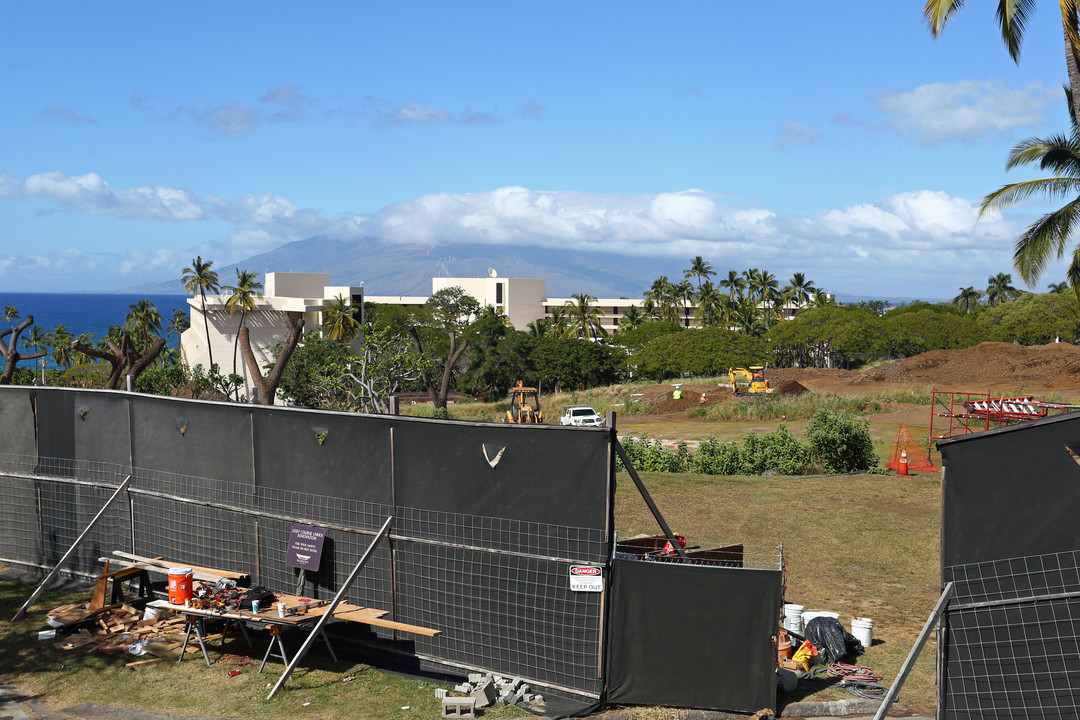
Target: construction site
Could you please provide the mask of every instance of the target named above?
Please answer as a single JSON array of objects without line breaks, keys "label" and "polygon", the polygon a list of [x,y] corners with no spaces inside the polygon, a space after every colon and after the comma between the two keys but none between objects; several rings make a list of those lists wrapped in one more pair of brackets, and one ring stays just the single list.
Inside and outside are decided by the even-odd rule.
[{"label": "construction site", "polygon": [[[615,461],[625,459],[617,437],[641,431],[702,438],[693,410],[707,403],[755,402],[716,384],[690,381],[675,398],[670,383],[634,387],[639,411],[599,428],[444,421],[241,406],[111,392],[36,388],[0,388],[0,423],[7,439],[0,466],[6,540],[0,542],[0,560],[9,565],[82,577],[96,587],[91,604],[53,609],[74,628],[55,637],[60,650],[117,653],[133,670],[187,657],[208,667],[228,664],[199,615],[238,622],[234,632],[259,634],[251,659],[271,666],[284,689],[307,652],[360,645],[424,670],[469,678],[461,691],[449,693],[451,713],[471,711],[454,700],[477,694],[544,702],[552,715],[616,705],[651,705],[759,714],[808,697],[805,691],[792,696],[777,674],[778,630],[801,600],[825,597],[841,612],[877,614],[872,603],[806,586],[808,548],[777,543],[737,537],[737,518],[718,541],[679,543],[688,515],[654,502],[648,480],[631,469],[617,503],[635,503],[645,539],[616,533]],[[922,662],[937,662],[938,717],[980,718],[1012,692],[1029,717],[1060,717],[1060,707],[1077,707],[1069,667],[1080,658],[1071,623],[1061,624],[1080,600],[1080,549],[1071,530],[1080,428],[1072,403],[1079,398],[1080,349],[1062,344],[1033,348],[987,343],[967,350],[931,353],[865,370],[765,369],[772,395],[892,393],[865,415],[887,447],[902,426],[915,444],[930,448],[931,469],[912,466],[913,480],[878,479],[884,493],[939,492],[942,546],[922,549],[927,562],[940,568],[940,597],[909,609],[916,627],[878,627],[866,650],[904,653],[925,648]],[[144,576],[172,582],[177,566],[189,568],[205,594],[251,585],[273,590],[273,607],[200,607],[177,595],[150,601],[174,616],[147,616]],[[315,567],[306,567],[295,543],[298,531],[320,538]],[[305,628],[311,645],[281,647],[273,627]],[[900,687],[906,670],[893,660],[882,685]],[[974,655],[989,637],[996,643],[996,658]],[[930,395],[931,402],[905,402],[903,392]],[[138,643],[154,657],[127,657]],[[1053,639],[1057,661],[1040,648]],[[336,620],[324,636],[323,619]]]}]

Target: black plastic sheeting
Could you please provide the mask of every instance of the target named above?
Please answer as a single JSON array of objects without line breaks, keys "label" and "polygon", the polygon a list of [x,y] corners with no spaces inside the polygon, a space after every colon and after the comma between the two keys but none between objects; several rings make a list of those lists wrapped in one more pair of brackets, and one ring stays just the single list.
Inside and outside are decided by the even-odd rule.
[{"label": "black plastic sheeting", "polygon": [[0,403],[0,428],[3,432],[2,452],[9,457],[0,457],[0,468],[7,469],[17,468],[23,464],[18,457],[29,458],[37,455],[36,430],[32,400],[27,393],[10,396],[7,401]]},{"label": "black plastic sheeting", "polygon": [[608,676],[608,701],[617,704],[655,704],[750,713],[776,706],[776,660],[771,639],[777,630],[782,591],[781,571],[722,568],[616,559],[612,578],[613,608],[608,628],[609,665]]},{"label": "black plastic sheeting", "polygon": [[1080,452],[1080,413],[1071,413],[1010,427],[938,441],[944,471],[942,516],[941,561],[942,567],[1080,549],[1080,524],[1076,521],[1080,504],[1080,466],[1067,446],[1075,445]]},{"label": "black plastic sheeting", "polygon": [[1080,499],[1080,414],[1072,413],[986,432],[939,441],[944,470],[941,543],[942,585],[953,581],[955,593],[943,620],[946,628],[938,648],[943,690],[939,717],[951,720],[973,720],[987,717],[1074,718],[1080,705],[1080,612],[1080,593],[1080,524],[1076,520]]}]

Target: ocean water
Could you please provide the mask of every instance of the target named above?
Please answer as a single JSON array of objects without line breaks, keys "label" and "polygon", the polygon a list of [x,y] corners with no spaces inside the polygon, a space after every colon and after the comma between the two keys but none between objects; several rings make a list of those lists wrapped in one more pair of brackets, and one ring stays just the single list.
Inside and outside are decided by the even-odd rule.
[{"label": "ocean water", "polygon": [[[94,333],[95,343],[105,337],[111,325],[124,325],[130,306],[144,299],[149,300],[163,317],[162,333],[167,332],[167,327],[174,310],[179,309],[189,315],[186,295],[101,294],[83,293],[61,294],[33,293],[0,293],[0,314],[8,306],[13,306],[18,310],[20,317],[14,324],[18,324],[29,315],[34,317],[34,323],[46,332],[52,331],[57,324],[63,324],[74,337],[86,332]],[[175,334],[168,338],[170,347],[176,345]],[[20,345],[30,332],[28,328],[20,336]],[[7,329],[8,323],[0,318],[0,330]],[[19,366],[29,366],[28,362]]]}]

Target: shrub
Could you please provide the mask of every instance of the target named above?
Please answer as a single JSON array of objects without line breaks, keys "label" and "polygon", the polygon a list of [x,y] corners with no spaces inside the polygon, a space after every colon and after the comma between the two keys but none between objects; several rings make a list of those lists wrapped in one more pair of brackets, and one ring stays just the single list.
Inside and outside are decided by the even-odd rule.
[{"label": "shrub", "polygon": [[701,442],[699,450],[690,456],[690,468],[692,472],[714,475],[734,475],[743,473],[742,454],[739,447],[733,443],[720,443],[713,437],[709,437]]},{"label": "shrub", "polygon": [[792,435],[782,423],[774,432],[759,436],[752,434],[744,438],[743,451],[743,463],[750,474],[760,474],[771,470],[786,475],[804,474],[812,461],[810,448]]},{"label": "shrub", "polygon": [[[645,472],[684,472],[688,469],[690,462],[690,453],[685,443],[680,444],[674,452],[664,448],[660,439],[652,439],[647,434],[643,434],[638,438],[626,437],[621,441],[628,459],[635,469]],[[620,470],[625,469],[620,462],[618,466]]]},{"label": "shrub", "polygon": [[870,470],[878,465],[879,460],[874,451],[867,421],[854,415],[822,409],[815,413],[807,427],[807,434],[813,458],[819,462],[827,472],[840,473]]}]

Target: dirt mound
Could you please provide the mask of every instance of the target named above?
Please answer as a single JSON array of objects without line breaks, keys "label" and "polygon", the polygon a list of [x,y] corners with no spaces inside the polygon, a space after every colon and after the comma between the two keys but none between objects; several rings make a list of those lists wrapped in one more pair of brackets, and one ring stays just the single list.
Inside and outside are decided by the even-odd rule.
[{"label": "dirt mound", "polygon": [[[1066,343],[1031,346],[987,342],[965,349],[933,351],[901,360],[891,361],[859,372],[832,368],[767,368],[766,375],[776,394],[786,395],[807,392],[842,394],[881,392],[886,389],[941,390],[960,392],[987,392],[1004,395],[1056,395],[1073,402],[1080,402],[1080,348]],[[668,415],[684,413],[699,404],[700,394],[707,391],[710,403],[730,401],[731,393],[727,385],[701,385],[683,384],[684,397],[675,401],[671,396],[674,383],[644,387],[641,400],[650,408],[646,413]]]},{"label": "dirt mound", "polygon": [[797,395],[810,392],[806,387],[796,380],[788,380],[777,384],[773,388],[773,392],[777,394],[788,395]]}]

